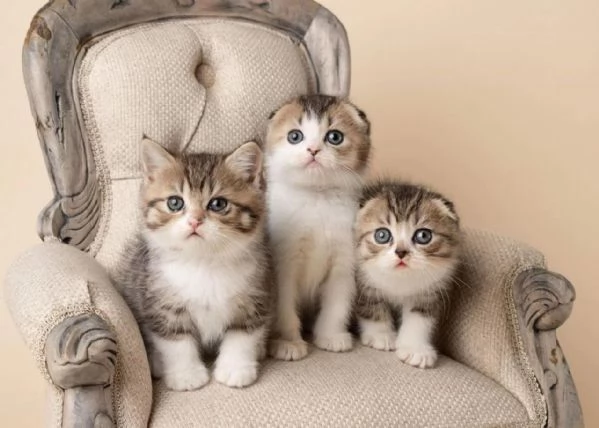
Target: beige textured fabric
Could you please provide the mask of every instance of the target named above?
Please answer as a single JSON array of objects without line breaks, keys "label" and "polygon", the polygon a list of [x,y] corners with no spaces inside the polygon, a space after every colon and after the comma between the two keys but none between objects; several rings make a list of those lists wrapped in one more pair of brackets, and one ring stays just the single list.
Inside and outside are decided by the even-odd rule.
[{"label": "beige textured fabric", "polygon": [[468,230],[466,236],[465,243],[464,266],[453,299],[449,318],[442,331],[445,352],[456,360],[486,375],[505,387],[523,403],[528,412],[529,417],[540,425],[544,422],[546,415],[545,405],[531,368],[519,342],[519,334],[515,319],[515,312],[512,290],[513,283],[518,274],[533,267],[544,267],[544,260],[542,254],[527,246],[510,239],[479,231]]},{"label": "beige textured fabric", "polygon": [[96,256],[96,258],[111,274],[119,263],[121,248],[126,240],[137,227],[141,219],[141,213],[136,202],[138,196],[141,183],[141,179],[115,180],[110,186],[110,194],[112,209],[107,210],[106,215],[106,220],[110,227],[106,232],[103,241],[102,249]]},{"label": "beige textured fabric", "polygon": [[[112,193],[112,183],[139,177],[139,142],[144,134],[175,150],[218,152],[230,151],[245,141],[259,137],[269,114],[289,98],[315,90],[315,82],[312,70],[304,50],[287,35],[261,25],[234,20],[202,18],[148,24],[114,32],[92,45],[81,61],[77,81],[83,119],[92,148],[104,199],[100,229],[91,251],[102,261],[109,260],[121,249],[124,240],[132,231],[130,218],[111,215],[111,211],[136,202],[137,193]],[[126,221],[126,226],[119,225],[115,222]]]},{"label": "beige textured fabric", "polygon": [[442,357],[438,367],[431,370],[416,369],[401,363],[394,354],[361,347],[353,352],[338,354],[315,350],[304,360],[297,362],[268,361],[258,382],[245,390],[234,390],[213,382],[201,390],[188,393],[177,393],[166,390],[161,382],[155,384],[154,405],[150,427],[289,427],[293,426],[312,427],[461,427],[480,427],[486,425],[500,425],[527,426],[527,413],[520,403],[510,393],[488,378],[450,359]]},{"label": "beige textured fabric", "polygon": [[[44,349],[47,336],[52,329],[66,318],[85,313],[96,313],[109,324],[116,334],[119,347],[114,389],[115,403],[115,414],[118,421],[127,421],[127,426],[142,426],[146,424],[150,412],[152,388],[148,364],[142,339],[132,314],[121,297],[112,285],[104,268],[88,255],[70,246],[58,243],[44,243],[23,254],[12,266],[7,274],[5,294],[8,306],[14,319],[44,376],[50,380],[46,370]],[[59,388],[49,387],[47,426],[59,426],[62,413],[62,393]]]},{"label": "beige textured fabric", "polygon": [[[287,35],[257,24],[212,18],[177,20],[143,25],[112,33],[91,46],[81,63],[78,79],[80,97],[86,125],[98,129],[97,141],[92,140],[92,144],[101,145],[105,163],[113,180],[139,176],[139,143],[143,133],[176,150],[219,152],[231,150],[245,141],[256,137],[269,113],[287,99],[313,88],[304,53]],[[212,71],[213,79],[203,77],[207,72],[197,73],[199,66]]]}]

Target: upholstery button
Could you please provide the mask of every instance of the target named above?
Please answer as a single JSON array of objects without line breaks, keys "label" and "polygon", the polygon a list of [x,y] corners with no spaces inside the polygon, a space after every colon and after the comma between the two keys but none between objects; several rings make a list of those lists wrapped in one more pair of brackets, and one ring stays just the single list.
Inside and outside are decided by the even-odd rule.
[{"label": "upholstery button", "polygon": [[202,84],[205,88],[209,88],[214,85],[215,79],[215,74],[214,70],[210,65],[206,64],[200,64],[196,69],[196,77],[199,83]]}]

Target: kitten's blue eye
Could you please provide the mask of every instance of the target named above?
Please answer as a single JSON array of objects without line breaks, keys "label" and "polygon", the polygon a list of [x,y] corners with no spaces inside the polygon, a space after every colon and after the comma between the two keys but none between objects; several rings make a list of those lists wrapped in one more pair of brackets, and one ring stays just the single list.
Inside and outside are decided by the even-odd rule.
[{"label": "kitten's blue eye", "polygon": [[208,205],[208,209],[215,212],[219,212],[223,210],[227,207],[228,203],[228,201],[224,198],[219,197],[211,199]]},{"label": "kitten's blue eye", "polygon": [[425,228],[424,228],[416,230],[413,236],[413,242],[417,244],[424,245],[425,245],[431,242],[433,236],[433,232],[429,229]]},{"label": "kitten's blue eye", "polygon": [[293,144],[297,144],[303,141],[304,137],[303,133],[299,130],[293,130],[288,133],[287,139],[289,143]]},{"label": "kitten's blue eye", "polygon": [[344,135],[342,132],[335,130],[331,130],[326,134],[325,139],[327,142],[333,145],[340,145],[344,140]]},{"label": "kitten's blue eye", "polygon": [[380,228],[376,230],[375,229],[374,236],[375,242],[379,244],[385,244],[389,243],[392,239],[392,236],[390,230],[386,228]]},{"label": "kitten's blue eye", "polygon": [[184,201],[181,197],[177,196],[170,196],[167,200],[167,205],[168,209],[172,212],[178,212],[182,210],[183,209],[185,205]]}]

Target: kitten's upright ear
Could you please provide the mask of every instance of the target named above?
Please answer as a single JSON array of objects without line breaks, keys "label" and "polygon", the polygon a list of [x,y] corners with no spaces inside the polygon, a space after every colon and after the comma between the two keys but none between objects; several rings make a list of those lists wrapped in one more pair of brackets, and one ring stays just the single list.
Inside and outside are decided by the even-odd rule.
[{"label": "kitten's upright ear", "polygon": [[164,148],[158,143],[144,136],[141,143],[141,161],[143,174],[145,179],[152,181],[157,171],[161,170],[170,165],[176,164],[175,158]]},{"label": "kitten's upright ear", "polygon": [[226,158],[226,165],[230,170],[241,177],[246,181],[251,183],[262,188],[263,152],[257,143],[252,141],[243,144]]}]

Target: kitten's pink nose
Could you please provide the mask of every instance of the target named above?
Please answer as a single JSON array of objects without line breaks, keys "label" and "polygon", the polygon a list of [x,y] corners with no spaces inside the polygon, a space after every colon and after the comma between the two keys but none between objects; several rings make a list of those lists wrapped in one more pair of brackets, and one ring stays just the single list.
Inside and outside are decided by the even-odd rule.
[{"label": "kitten's pink nose", "polygon": [[307,151],[312,154],[312,156],[316,157],[315,156],[320,152],[320,149],[307,148]]},{"label": "kitten's pink nose", "polygon": [[409,253],[407,250],[399,249],[395,251],[397,252],[396,253],[399,258],[402,259]]},{"label": "kitten's pink nose", "polygon": [[202,222],[203,221],[193,218],[189,218],[188,221],[188,223],[194,231],[199,227]]}]

